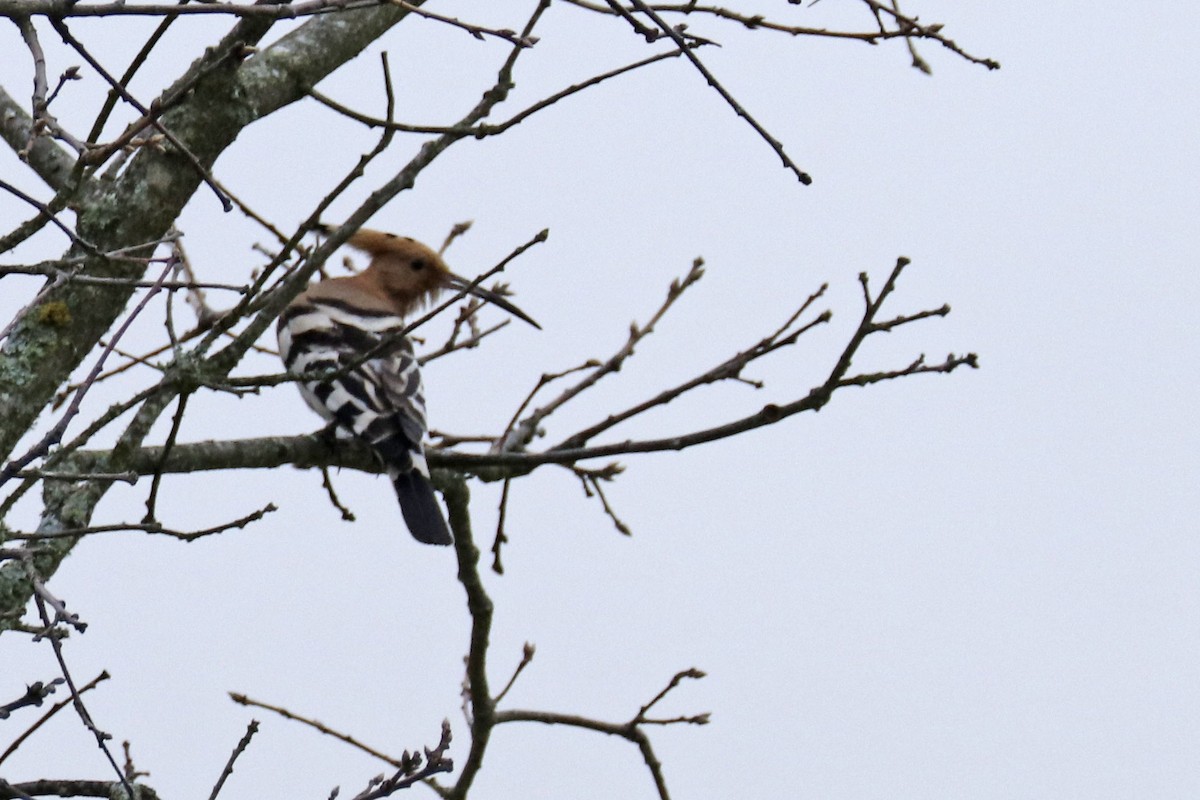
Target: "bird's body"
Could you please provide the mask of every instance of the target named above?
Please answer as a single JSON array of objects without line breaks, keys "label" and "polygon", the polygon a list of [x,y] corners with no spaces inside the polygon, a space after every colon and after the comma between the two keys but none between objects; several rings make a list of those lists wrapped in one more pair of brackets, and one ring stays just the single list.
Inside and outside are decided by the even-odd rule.
[{"label": "bird's body", "polygon": [[297,382],[308,405],[339,430],[366,442],[382,459],[397,495],[407,527],[415,538],[427,544],[449,544],[453,540],[432,489],[422,441],[428,429],[421,376],[411,341],[403,333],[406,316],[443,288],[457,286],[489,299],[533,323],[522,312],[491,293],[472,287],[449,271],[438,254],[415,240],[361,229],[347,243],[373,256],[369,267],[359,274],[320,281],[296,297],[280,317],[277,328],[281,356],[287,369],[296,375],[313,377]]}]

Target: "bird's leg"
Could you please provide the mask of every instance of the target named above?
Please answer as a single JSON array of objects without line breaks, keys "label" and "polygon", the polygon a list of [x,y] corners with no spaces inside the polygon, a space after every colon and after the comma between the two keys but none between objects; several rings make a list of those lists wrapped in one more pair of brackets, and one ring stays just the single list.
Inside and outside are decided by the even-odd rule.
[{"label": "bird's leg", "polygon": [[322,442],[331,448],[336,447],[339,438],[345,438],[338,435],[339,430],[337,422],[333,421],[328,423],[327,425],[315,433],[314,436],[322,440]]}]

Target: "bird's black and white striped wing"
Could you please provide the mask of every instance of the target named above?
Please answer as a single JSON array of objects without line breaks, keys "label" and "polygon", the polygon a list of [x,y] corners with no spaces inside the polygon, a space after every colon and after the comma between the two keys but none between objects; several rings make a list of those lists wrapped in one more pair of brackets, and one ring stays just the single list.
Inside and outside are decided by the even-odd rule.
[{"label": "bird's black and white striped wing", "polygon": [[[448,544],[451,537],[432,490],[422,442],[427,430],[425,404],[420,373],[411,342],[400,334],[404,322],[395,314],[361,309],[334,299],[301,299],[286,310],[277,325],[281,356],[290,372],[323,376],[298,383],[306,402],[328,421],[370,445],[385,463],[411,533],[422,542]],[[384,353],[359,364],[363,356],[390,335],[396,339]]]}]

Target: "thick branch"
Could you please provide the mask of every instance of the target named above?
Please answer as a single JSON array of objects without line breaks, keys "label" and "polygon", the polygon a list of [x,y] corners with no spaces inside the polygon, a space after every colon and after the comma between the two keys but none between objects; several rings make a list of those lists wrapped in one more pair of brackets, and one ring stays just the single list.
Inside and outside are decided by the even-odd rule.
[{"label": "thick branch", "polygon": [[0,136],[15,153],[25,151],[25,159],[34,172],[51,188],[57,190],[64,188],[75,162],[75,158],[49,137],[42,136],[32,137],[33,121],[23,105],[11,96],[0,85]]},{"label": "thick branch", "polygon": [[495,704],[490,692],[487,673],[487,657],[493,610],[493,604],[483,585],[478,566],[480,553],[473,540],[469,512],[469,492],[464,478],[458,476],[450,480],[443,491],[449,513],[449,522],[453,533],[455,550],[459,565],[458,578],[464,588],[472,624],[466,666],[471,715],[470,724],[471,743],[467,758],[455,784],[447,795],[454,800],[465,798],[481,766],[495,720]]},{"label": "thick branch", "polygon": [[[308,89],[405,16],[405,11],[389,6],[354,12],[325,15],[313,19],[242,64],[229,60],[196,83],[187,99],[161,118],[163,122],[200,162],[209,168],[247,125],[304,96]],[[62,382],[111,325],[132,294],[132,287],[97,287],[68,284],[49,294],[42,306],[65,310],[69,325],[48,325],[36,309],[17,325],[0,354],[0,405],[9,412],[0,428],[0,456],[7,455]],[[200,178],[192,161],[175,149],[141,148],[112,187],[87,195],[78,211],[81,236],[104,251],[161,239],[198,186]],[[254,45],[269,30],[271,19],[245,19],[205,58],[220,61],[230,49]],[[81,272],[92,276],[138,279],[143,270],[134,264],[90,258]],[[4,126],[14,132],[27,129],[27,124]],[[191,71],[206,68],[203,58]]]},{"label": "thick branch", "polygon": [[126,4],[125,0],[106,3],[78,3],[74,0],[0,0],[0,16],[31,15],[57,18],[70,17],[155,16],[171,17],[190,15],[222,15],[240,17],[287,19],[341,10],[375,7],[381,4],[381,0],[310,0],[290,4],[283,0],[274,2],[247,4],[242,3],[208,2],[198,5],[139,3]]},{"label": "thick branch", "polygon": [[[81,780],[41,780],[12,784],[0,779],[0,800],[16,800],[28,797],[84,797],[107,798],[124,796],[125,792],[120,781]],[[136,795],[140,800],[158,800],[158,796],[154,790],[143,784],[134,784]]]},{"label": "thick branch", "polygon": [[[631,454],[681,450],[776,423],[801,412],[820,410],[838,387],[861,386],[920,373],[948,373],[961,366],[977,366],[974,354],[952,356],[938,365],[914,364],[902,370],[861,375],[848,379],[841,376],[810,391],[806,396],[786,405],[765,404],[759,411],[718,426],[660,439],[630,440],[594,446],[553,449],[541,452],[473,453],[434,450],[427,453],[430,467],[467,471],[490,479],[525,473],[543,464],[572,464],[580,461]],[[330,443],[326,437],[315,435],[201,442],[176,445],[164,460],[161,447],[145,447],[130,459],[129,468],[141,475],[152,474],[157,465],[164,474],[233,469],[265,469],[290,464],[301,468],[340,467],[375,473],[382,471],[366,445],[347,440]],[[83,451],[68,462],[78,472],[106,463],[110,451]]]}]

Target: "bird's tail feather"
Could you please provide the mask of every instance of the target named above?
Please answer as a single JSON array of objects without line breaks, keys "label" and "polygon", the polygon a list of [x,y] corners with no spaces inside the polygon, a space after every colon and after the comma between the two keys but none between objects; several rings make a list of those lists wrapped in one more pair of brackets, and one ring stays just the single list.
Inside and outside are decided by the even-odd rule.
[{"label": "bird's tail feather", "polygon": [[398,498],[406,525],[415,539],[425,544],[448,545],[452,543],[452,537],[430,482],[420,472],[414,471],[395,473],[390,476]]}]

